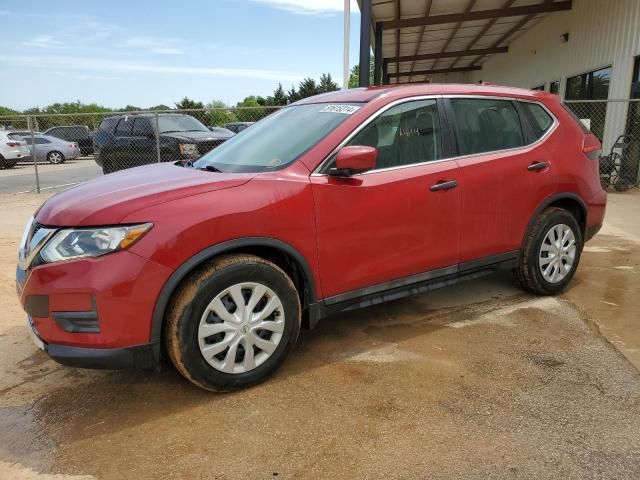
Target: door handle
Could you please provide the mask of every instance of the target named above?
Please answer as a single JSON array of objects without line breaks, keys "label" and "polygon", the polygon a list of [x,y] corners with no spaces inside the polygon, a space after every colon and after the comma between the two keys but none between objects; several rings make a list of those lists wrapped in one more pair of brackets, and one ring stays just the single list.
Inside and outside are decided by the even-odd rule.
[{"label": "door handle", "polygon": [[449,181],[448,181],[437,183],[435,184],[430,187],[430,191],[434,192],[437,191],[444,190],[448,190],[457,187],[457,181],[453,180]]},{"label": "door handle", "polygon": [[526,168],[530,171],[535,171],[542,170],[548,167],[548,163],[543,161],[544,162],[539,162],[533,163]]}]

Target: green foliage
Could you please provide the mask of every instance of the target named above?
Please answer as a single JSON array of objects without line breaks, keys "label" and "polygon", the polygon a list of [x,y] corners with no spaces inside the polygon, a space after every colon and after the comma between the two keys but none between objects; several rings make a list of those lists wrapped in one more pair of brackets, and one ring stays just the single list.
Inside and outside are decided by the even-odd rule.
[{"label": "green foliage", "polygon": [[192,109],[204,109],[204,105],[202,102],[196,101],[193,100],[185,96],[180,102],[175,103],[176,110],[177,109],[183,110]]},{"label": "green foliage", "polygon": [[298,94],[300,98],[306,98],[318,94],[318,87],[314,79],[309,78],[305,78],[300,84],[298,90]]},{"label": "green foliage", "polygon": [[0,106],[0,116],[4,116],[13,115],[19,114],[20,113],[16,111],[6,107]]},{"label": "green foliage", "polygon": [[208,125],[213,126],[224,126],[225,124],[238,121],[237,116],[234,111],[230,110],[228,106],[222,101],[218,100],[214,100],[207,104],[206,108],[209,110],[208,115]]},{"label": "green foliage", "polygon": [[[359,82],[360,72],[359,65],[355,65],[351,68],[350,73],[348,85],[348,88],[355,88],[359,87]],[[373,58],[370,59],[369,80],[369,85],[373,85],[373,76],[375,67]]]},{"label": "green foliage", "polygon": [[338,83],[334,82],[330,74],[321,74],[320,80],[317,91],[319,93],[325,93],[339,90]]},{"label": "green foliage", "polygon": [[236,111],[237,120],[243,122],[251,122],[256,121],[262,118],[266,115],[265,109],[263,107],[266,103],[265,99],[261,97],[251,95],[253,96],[246,97],[242,102],[238,102],[236,106],[240,109]]},{"label": "green foliage", "polygon": [[281,83],[279,83],[277,88],[272,96],[268,96],[266,99],[266,104],[270,106],[283,106],[287,105],[288,101],[288,97],[283,88]]}]

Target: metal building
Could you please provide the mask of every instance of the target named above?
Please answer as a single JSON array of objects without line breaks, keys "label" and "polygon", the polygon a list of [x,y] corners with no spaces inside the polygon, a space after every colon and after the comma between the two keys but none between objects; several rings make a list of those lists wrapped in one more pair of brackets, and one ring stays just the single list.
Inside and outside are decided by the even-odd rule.
[{"label": "metal building", "polygon": [[[546,90],[560,95],[565,102],[603,141],[605,152],[610,149],[619,135],[626,133],[632,136],[631,154],[640,157],[640,107],[633,99],[640,99],[640,0],[359,0],[361,11],[361,69],[369,65],[369,45],[374,49],[374,83],[452,82],[461,83],[491,82],[496,84]],[[368,77],[361,75],[361,85],[368,83]]]}]

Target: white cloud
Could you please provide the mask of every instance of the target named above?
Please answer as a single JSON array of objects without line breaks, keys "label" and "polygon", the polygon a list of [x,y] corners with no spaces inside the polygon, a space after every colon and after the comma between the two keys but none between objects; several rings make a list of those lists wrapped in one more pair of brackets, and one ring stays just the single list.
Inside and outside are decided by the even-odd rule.
[{"label": "white cloud", "polygon": [[22,45],[31,47],[42,48],[58,48],[64,45],[61,41],[56,39],[50,35],[39,35],[32,38],[22,43]]},{"label": "white cloud", "polygon": [[33,56],[29,57],[23,56],[0,55],[0,62],[14,65],[35,67],[49,70],[53,69],[62,70],[108,72],[133,72],[190,76],[188,75],[196,75],[214,77],[218,76],[225,77],[247,78],[264,80],[289,81],[295,82],[303,79],[305,75],[288,71],[256,69],[209,67],[171,66],[135,63],[86,57],[64,56]]},{"label": "white cloud", "polygon": [[[269,5],[282,10],[297,14],[310,15],[320,15],[333,14],[343,12],[344,4],[344,0],[249,0],[254,2]],[[358,7],[355,0],[351,0],[351,12],[358,11]]]},{"label": "white cloud", "polygon": [[153,53],[163,55],[179,55],[185,53],[181,49],[173,47],[159,47],[161,48],[157,48],[151,49],[151,53]]}]

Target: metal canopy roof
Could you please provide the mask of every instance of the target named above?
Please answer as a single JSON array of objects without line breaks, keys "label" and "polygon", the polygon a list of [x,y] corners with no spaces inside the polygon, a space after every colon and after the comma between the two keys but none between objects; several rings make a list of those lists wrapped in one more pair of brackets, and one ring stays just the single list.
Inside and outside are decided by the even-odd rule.
[{"label": "metal canopy roof", "polygon": [[[572,0],[357,0],[361,8],[371,1],[371,22],[375,33],[370,40],[376,54],[381,56],[378,65],[386,64],[381,70],[386,73],[385,83],[427,82],[433,74],[441,73],[480,70],[483,64],[490,56],[506,52],[511,41],[551,13],[571,9]],[[375,47],[375,38],[380,36],[381,31],[381,49]]]}]

